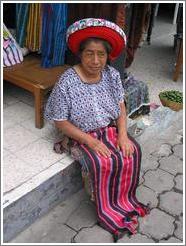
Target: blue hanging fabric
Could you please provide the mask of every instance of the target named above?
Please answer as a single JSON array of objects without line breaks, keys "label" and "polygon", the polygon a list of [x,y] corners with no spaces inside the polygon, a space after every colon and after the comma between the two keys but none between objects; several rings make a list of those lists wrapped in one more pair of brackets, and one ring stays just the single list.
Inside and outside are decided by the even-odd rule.
[{"label": "blue hanging fabric", "polygon": [[51,4],[46,3],[42,4],[42,30],[41,53],[42,57],[41,66],[46,68],[55,66],[62,65],[64,64],[65,56],[65,52],[67,47],[66,42],[67,17],[67,4],[63,3],[63,4],[56,3],[52,4]]},{"label": "blue hanging fabric", "polygon": [[16,40],[21,47],[24,47],[26,38],[26,33],[28,20],[29,8],[29,4],[27,3],[16,3]]}]

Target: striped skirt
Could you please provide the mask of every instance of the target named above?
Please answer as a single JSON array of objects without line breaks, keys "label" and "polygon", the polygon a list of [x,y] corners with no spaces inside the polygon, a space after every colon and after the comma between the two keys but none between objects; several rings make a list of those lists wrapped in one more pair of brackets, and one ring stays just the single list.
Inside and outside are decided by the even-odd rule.
[{"label": "striped skirt", "polygon": [[84,157],[84,163],[88,169],[91,177],[94,192],[97,215],[99,224],[114,235],[118,235],[126,230],[132,234],[136,233],[136,229],[138,224],[137,219],[138,216],[144,216],[149,212],[148,208],[137,200],[135,194],[139,179],[141,156],[141,151],[140,147],[134,139],[129,136],[129,137],[133,144],[134,148],[134,153],[132,157],[124,157],[121,152],[116,147],[117,135],[117,131],[115,127],[106,127],[89,133],[92,137],[96,138],[103,142],[109,149],[111,153],[111,158],[106,158],[98,155],[85,145],[79,145],[80,149]]}]

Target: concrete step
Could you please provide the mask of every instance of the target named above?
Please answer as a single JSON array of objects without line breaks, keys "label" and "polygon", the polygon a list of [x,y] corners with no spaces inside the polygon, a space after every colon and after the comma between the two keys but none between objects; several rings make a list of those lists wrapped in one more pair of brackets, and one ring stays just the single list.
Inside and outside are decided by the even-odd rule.
[{"label": "concrete step", "polygon": [[[82,187],[80,165],[68,156],[66,156],[59,162],[51,166],[38,175],[34,177],[12,191],[4,195],[3,207],[4,221],[4,243],[10,240],[20,232],[31,224],[38,218],[47,213],[50,209],[76,192]],[[170,141],[179,143],[179,139],[175,139],[173,132],[172,127],[176,128],[181,129],[183,125],[183,111],[176,112],[164,107],[159,107],[159,108],[151,112],[150,116],[142,118],[138,123],[140,122],[144,124],[145,129],[142,135],[136,136],[137,140],[143,148],[143,153],[147,152],[149,139],[154,139],[157,135],[162,141],[152,141],[153,144],[160,147],[165,141],[169,135]],[[65,165],[61,165],[62,162]]]},{"label": "concrete step", "polygon": [[82,188],[81,171],[80,164],[76,162],[71,158],[67,154],[61,161],[62,162],[58,162],[43,171],[18,187],[7,193],[3,195],[3,242],[7,242],[14,238],[18,234],[30,225],[37,219],[48,212],[48,211],[59,203],[65,200],[70,196]]}]

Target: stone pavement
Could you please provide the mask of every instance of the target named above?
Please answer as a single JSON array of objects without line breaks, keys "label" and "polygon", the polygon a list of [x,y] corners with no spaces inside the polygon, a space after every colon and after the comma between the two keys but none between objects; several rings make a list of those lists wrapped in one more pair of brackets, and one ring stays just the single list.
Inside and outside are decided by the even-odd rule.
[{"label": "stone pavement", "polygon": [[[116,243],[171,243],[182,244],[184,240],[183,235],[183,224],[184,220],[183,207],[183,117],[183,111],[176,112],[160,107],[155,115],[149,119],[155,122],[147,127],[142,135],[135,139],[141,144],[143,155],[139,185],[137,189],[137,196],[139,200],[145,204],[150,203],[151,213],[143,218],[139,218],[139,225],[137,234],[131,236],[125,235]],[[113,243],[112,235],[97,225],[96,221],[95,207],[83,189],[68,199],[61,203],[44,216],[37,221],[11,241],[10,243],[101,243]]]}]

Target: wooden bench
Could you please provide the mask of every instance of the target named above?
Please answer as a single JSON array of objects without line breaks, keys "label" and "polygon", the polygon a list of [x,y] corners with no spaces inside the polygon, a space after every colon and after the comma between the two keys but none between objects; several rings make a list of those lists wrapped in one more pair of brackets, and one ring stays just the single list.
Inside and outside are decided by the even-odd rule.
[{"label": "wooden bench", "polygon": [[66,65],[62,66],[58,66],[51,68],[42,68],[40,64],[41,64],[41,57],[33,55],[29,55],[25,57],[22,63],[9,67],[3,68],[3,80],[14,84],[20,87],[33,93],[35,100],[35,124],[36,128],[42,128],[44,124],[43,115],[43,107],[44,95],[51,90],[61,74],[70,66]]}]

